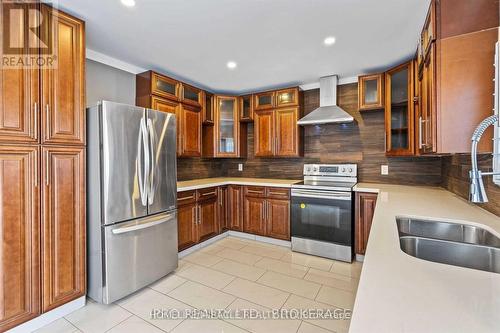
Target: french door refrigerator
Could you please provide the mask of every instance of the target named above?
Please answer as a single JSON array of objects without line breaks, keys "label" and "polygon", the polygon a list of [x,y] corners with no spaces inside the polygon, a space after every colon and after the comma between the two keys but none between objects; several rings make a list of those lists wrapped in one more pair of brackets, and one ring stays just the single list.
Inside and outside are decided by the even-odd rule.
[{"label": "french door refrigerator", "polygon": [[166,275],[178,266],[177,248],[176,125],[175,115],[134,106],[102,101],[98,105],[87,110],[88,132],[88,224],[88,295],[97,302],[108,304],[126,296]]}]

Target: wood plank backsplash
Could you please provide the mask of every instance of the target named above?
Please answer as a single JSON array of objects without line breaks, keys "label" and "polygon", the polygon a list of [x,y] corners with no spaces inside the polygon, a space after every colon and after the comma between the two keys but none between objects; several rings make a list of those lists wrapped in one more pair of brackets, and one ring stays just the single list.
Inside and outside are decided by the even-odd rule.
[{"label": "wood plank backsplash", "polygon": [[[383,110],[359,113],[357,109],[357,83],[338,86],[338,104],[355,118],[356,122],[348,124],[329,124],[305,127],[304,158],[283,159],[261,158],[255,158],[253,145],[254,141],[253,125],[249,123],[248,132],[248,159],[233,160],[227,159],[223,161],[224,175],[232,177],[260,177],[298,179],[302,178],[303,163],[358,163],[359,172],[358,176],[360,182],[375,182],[407,184],[441,185],[441,162],[440,157],[398,158],[386,158],[385,153],[385,138],[384,115]],[[319,89],[304,92],[304,113],[308,114],[319,106]],[[380,167],[383,163],[389,165],[389,176],[380,176]],[[238,172],[238,163],[244,163],[244,172]]]},{"label": "wood plank backsplash", "polygon": [[[470,154],[455,154],[451,156],[444,156],[442,159],[442,165],[443,181],[442,186],[446,189],[468,200],[469,190],[469,172],[472,167]],[[483,179],[489,202],[484,204],[477,204],[481,207],[499,216],[500,216],[500,187],[494,184],[490,175],[483,178]],[[478,156],[478,163],[480,170],[487,171],[492,171],[492,158],[491,154],[482,154]]]}]

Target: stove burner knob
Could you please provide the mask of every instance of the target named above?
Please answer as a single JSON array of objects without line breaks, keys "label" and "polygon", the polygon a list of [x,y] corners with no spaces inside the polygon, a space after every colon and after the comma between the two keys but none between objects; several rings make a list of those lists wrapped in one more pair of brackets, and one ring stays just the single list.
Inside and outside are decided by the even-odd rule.
[{"label": "stove burner knob", "polygon": [[344,168],[342,168],[341,172],[344,173],[346,172],[346,169]]},{"label": "stove burner knob", "polygon": [[352,173],[353,171],[353,169],[351,168],[349,168],[349,172]]},{"label": "stove burner knob", "polygon": [[318,172],[318,167],[314,167],[313,171],[316,172]]}]

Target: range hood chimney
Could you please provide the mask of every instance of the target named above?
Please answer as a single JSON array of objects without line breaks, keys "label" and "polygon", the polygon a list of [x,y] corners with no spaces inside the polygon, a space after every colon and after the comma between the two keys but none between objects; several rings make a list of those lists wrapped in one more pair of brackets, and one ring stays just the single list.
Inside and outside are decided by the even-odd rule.
[{"label": "range hood chimney", "polygon": [[353,117],[337,105],[337,94],[338,76],[336,75],[329,76],[320,78],[320,107],[316,109],[299,120],[298,124],[303,126],[306,125],[312,125],[334,123],[346,123],[355,121]]}]

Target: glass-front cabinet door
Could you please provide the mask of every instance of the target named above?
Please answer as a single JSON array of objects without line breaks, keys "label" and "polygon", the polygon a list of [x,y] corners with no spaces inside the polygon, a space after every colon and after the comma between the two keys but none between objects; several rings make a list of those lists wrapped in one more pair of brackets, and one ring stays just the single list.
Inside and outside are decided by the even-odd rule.
[{"label": "glass-front cabinet door", "polygon": [[179,82],[159,74],[152,72],[152,78],[151,82],[152,86],[152,93],[169,99],[178,100],[180,92],[180,84]]},{"label": "glass-front cabinet door", "polygon": [[217,134],[216,136],[217,140],[217,156],[222,157],[238,157],[238,138],[239,118],[237,106],[238,101],[236,97],[217,96],[216,104],[217,106],[216,118]]},{"label": "glass-front cabinet door", "polygon": [[413,78],[413,67],[411,61],[386,72],[386,106],[385,110],[386,140],[386,155],[395,156],[414,155],[414,142],[413,137],[414,133],[413,92],[412,86]]},{"label": "glass-front cabinet door", "polygon": [[289,88],[291,89],[286,89],[280,90],[276,92],[276,105],[277,107],[290,106],[294,106],[298,105],[298,96],[299,92],[297,88]]},{"label": "glass-front cabinet door", "polygon": [[203,92],[203,105],[202,109],[203,113],[203,124],[208,125],[213,125],[214,123],[214,95],[210,93],[206,92]]},{"label": "glass-front cabinet door", "polygon": [[201,107],[203,103],[202,99],[203,95],[201,90],[195,87],[186,84],[182,84],[182,99],[183,103]]},{"label": "glass-front cabinet door", "polygon": [[275,93],[276,92],[272,91],[270,92],[266,92],[255,94],[254,95],[254,110],[265,110],[269,109],[274,108],[275,104]]},{"label": "glass-front cabinet door", "polygon": [[359,76],[358,80],[358,106],[359,110],[371,110],[380,109],[384,108],[383,97],[383,74],[376,74],[372,75]]},{"label": "glass-front cabinet door", "polygon": [[253,104],[252,95],[245,95],[247,96],[242,96],[239,98],[240,106],[240,121],[243,122],[249,122],[253,121]]}]

